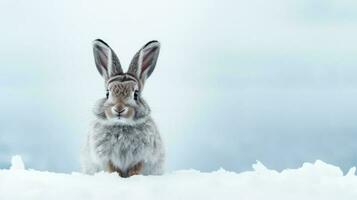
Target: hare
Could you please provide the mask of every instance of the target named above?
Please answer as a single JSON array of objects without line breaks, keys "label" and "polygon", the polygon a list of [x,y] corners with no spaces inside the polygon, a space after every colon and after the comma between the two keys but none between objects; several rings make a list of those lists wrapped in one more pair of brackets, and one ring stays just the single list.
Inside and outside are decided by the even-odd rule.
[{"label": "hare", "polygon": [[81,151],[81,160],[82,170],[84,173],[91,174],[101,171],[112,172],[116,172],[122,177],[128,177],[134,175],[159,175],[163,173],[164,156],[165,154],[161,137],[157,128],[153,120],[150,115],[150,108],[142,96],[144,85],[147,79],[153,72],[156,64],[160,49],[160,43],[157,41],[150,41],[137,52],[131,62],[128,71],[124,73],[117,56],[110,46],[100,39],[93,41],[93,49],[96,67],[99,72],[104,79],[106,91],[106,97],[98,100],[95,106],[94,111],[96,118],[84,144]]}]

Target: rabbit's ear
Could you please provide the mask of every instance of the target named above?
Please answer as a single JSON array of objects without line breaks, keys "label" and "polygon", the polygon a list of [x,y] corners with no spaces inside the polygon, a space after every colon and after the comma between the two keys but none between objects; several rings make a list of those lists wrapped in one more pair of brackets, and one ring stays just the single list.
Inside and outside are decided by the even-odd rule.
[{"label": "rabbit's ear", "polygon": [[150,41],[145,45],[137,52],[132,60],[128,70],[128,73],[134,75],[140,80],[142,84],[144,84],[146,79],[150,76],[154,69],[157,61],[160,49],[160,43],[157,41]]},{"label": "rabbit's ear", "polygon": [[117,75],[123,73],[119,60],[114,51],[110,48],[108,44],[107,44],[103,41],[99,39],[95,39],[93,43],[93,50],[95,61],[96,66],[99,72],[105,80],[109,79],[112,76]]}]

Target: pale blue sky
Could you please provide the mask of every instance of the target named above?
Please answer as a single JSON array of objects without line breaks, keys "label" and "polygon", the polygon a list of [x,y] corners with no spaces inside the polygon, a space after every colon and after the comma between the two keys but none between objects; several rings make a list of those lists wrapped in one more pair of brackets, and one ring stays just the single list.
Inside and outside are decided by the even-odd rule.
[{"label": "pale blue sky", "polygon": [[148,81],[144,94],[152,109],[166,144],[168,170],[193,168],[205,171],[215,170],[221,167],[236,171],[247,170],[255,160],[260,160],[270,168],[279,169],[297,167],[304,162],[319,159],[347,168],[357,165],[357,126],[355,122],[357,110],[357,66],[356,48],[357,44],[357,2],[350,0],[312,0],[192,1],[68,1],[19,1],[1,0],[0,5],[1,42],[0,57],[1,76],[0,81],[0,167],[8,166],[11,155],[20,154],[30,168],[69,172],[79,170],[79,149],[93,117],[91,111],[94,102],[105,94],[101,77],[96,71],[92,55],[91,43],[93,39],[101,38],[111,45],[118,55],[123,66],[127,66],[135,52],[149,40],[156,39],[163,43],[156,70]]}]

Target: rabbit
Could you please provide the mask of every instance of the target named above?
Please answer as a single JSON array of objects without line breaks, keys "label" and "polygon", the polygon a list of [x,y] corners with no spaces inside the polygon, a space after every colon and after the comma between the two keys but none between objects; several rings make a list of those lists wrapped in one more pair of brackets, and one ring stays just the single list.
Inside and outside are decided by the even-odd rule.
[{"label": "rabbit", "polygon": [[153,72],[157,61],[160,49],[160,43],[157,41],[151,41],[146,44],[136,53],[129,66],[128,71],[124,74],[118,58],[115,53],[107,43],[100,39],[96,39],[93,43],[93,49],[96,67],[98,71],[104,79],[106,91],[106,97],[98,100],[93,111],[96,118],[83,146],[81,152],[81,160],[82,172],[88,174],[93,174],[100,171],[113,172],[117,173],[122,177],[129,177],[133,175],[159,175],[163,174],[163,169],[165,153],[163,143],[160,135],[155,123],[150,115],[151,110],[142,96],[144,85],[147,79]]}]

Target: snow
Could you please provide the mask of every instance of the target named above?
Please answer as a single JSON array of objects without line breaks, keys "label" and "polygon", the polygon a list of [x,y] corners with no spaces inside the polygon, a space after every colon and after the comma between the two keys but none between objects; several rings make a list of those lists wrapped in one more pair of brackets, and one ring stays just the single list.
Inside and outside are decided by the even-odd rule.
[{"label": "snow", "polygon": [[78,173],[66,174],[38,171],[25,168],[20,156],[13,156],[11,169],[0,169],[0,200],[33,200],[63,200],[78,200],[82,199],[89,200],[103,199],[108,200],[119,200],[135,199],[150,200],[203,199],[266,200],[307,200],[311,199],[318,200],[357,200],[357,178],[355,174],[356,168],[351,168],[345,176],[340,168],[320,161],[313,163],[305,163],[300,169],[287,169],[281,172],[267,169],[260,161],[253,165],[253,171],[238,173],[226,171],[222,169],[209,173],[205,173],[194,170],[185,170],[168,173],[162,176],[134,176],[130,178],[121,178],[116,175],[102,172],[91,176]]},{"label": "snow", "polygon": [[15,156],[13,156],[11,161],[11,165],[10,169],[13,170],[21,170],[25,169],[23,161],[21,157],[22,156],[17,155]]}]

